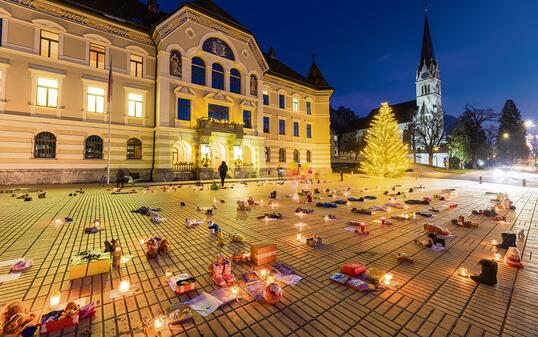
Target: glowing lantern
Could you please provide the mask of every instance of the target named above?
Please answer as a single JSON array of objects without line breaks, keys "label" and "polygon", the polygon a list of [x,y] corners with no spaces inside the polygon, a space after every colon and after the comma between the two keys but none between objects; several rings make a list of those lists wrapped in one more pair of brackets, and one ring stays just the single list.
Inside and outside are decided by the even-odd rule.
[{"label": "glowing lantern", "polygon": [[459,275],[463,277],[467,277],[469,276],[468,271],[466,268],[462,267],[459,270]]},{"label": "glowing lantern", "polygon": [[390,286],[391,282],[393,278],[393,275],[390,273],[386,273],[383,277],[383,281],[382,279],[383,284],[388,285],[386,286]]},{"label": "glowing lantern", "polygon": [[51,293],[50,302],[50,307],[52,308],[57,307],[60,303],[61,298],[61,294],[60,292],[56,292],[52,294]]},{"label": "glowing lantern", "polygon": [[159,317],[155,318],[153,323],[154,327],[156,330],[160,330],[164,327],[165,323],[165,321],[162,317]]},{"label": "glowing lantern", "polygon": [[124,280],[120,282],[118,290],[120,294],[124,294],[128,292],[130,288],[130,282],[128,280]]}]

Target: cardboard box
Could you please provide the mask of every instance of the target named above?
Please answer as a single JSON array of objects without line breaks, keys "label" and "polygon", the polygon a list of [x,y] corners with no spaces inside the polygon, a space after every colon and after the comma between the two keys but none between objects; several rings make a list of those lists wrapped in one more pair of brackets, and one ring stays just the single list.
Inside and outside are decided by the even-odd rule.
[{"label": "cardboard box", "polygon": [[72,261],[70,267],[70,279],[72,280],[85,277],[87,276],[91,276],[109,272],[111,269],[111,261],[109,253],[104,253],[100,259],[84,263],[76,262]]},{"label": "cardboard box", "polygon": [[251,244],[250,248],[251,258],[253,262],[256,266],[259,266],[271,263],[276,261],[276,251],[277,247],[276,244],[269,242],[259,242]]}]

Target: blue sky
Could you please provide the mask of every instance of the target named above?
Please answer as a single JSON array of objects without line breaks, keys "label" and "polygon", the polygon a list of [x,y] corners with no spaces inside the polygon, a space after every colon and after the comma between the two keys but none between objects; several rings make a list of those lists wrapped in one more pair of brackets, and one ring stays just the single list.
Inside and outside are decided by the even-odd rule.
[{"label": "blue sky", "polygon": [[[317,63],[336,91],[332,99],[332,106],[345,105],[363,116],[382,101],[396,103],[413,99],[415,95],[414,80],[420,52],[424,15],[424,0],[352,0],[314,1],[305,0],[279,1],[214,0],[218,4],[254,33],[261,48],[265,51],[271,46],[275,48],[278,58],[304,75],[310,66],[312,53],[316,54]],[[458,116],[467,102],[500,111],[506,99],[514,99],[525,118],[538,118],[538,1],[532,0],[507,1],[503,0],[429,0],[430,25],[435,51],[441,68],[443,101],[445,112]],[[160,0],[161,9],[169,11],[177,7],[180,1]]]}]

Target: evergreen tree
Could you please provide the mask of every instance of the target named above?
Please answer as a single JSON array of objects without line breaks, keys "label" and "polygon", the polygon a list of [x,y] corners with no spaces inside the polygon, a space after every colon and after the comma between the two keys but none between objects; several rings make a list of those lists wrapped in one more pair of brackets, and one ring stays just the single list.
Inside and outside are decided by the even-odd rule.
[{"label": "evergreen tree", "polygon": [[381,104],[379,112],[374,116],[369,129],[367,131],[365,138],[366,145],[361,154],[365,159],[362,164],[362,168],[365,173],[372,176],[393,177],[402,176],[409,167],[410,163],[408,156],[408,150],[402,140],[402,135],[391,108],[386,102]]},{"label": "evergreen tree", "polygon": [[526,139],[524,123],[522,120],[521,115],[513,100],[507,100],[502,110],[500,118],[496,144],[497,159],[502,162],[511,163],[516,160],[527,159],[529,155],[529,150]]}]

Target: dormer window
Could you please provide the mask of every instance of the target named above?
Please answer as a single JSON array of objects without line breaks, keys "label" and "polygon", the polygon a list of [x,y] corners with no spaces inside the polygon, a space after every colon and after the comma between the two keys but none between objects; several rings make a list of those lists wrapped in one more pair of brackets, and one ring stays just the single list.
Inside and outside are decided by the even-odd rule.
[{"label": "dormer window", "polygon": [[40,41],[40,55],[49,58],[58,59],[59,39],[59,34],[51,32],[45,30],[41,30]]}]

